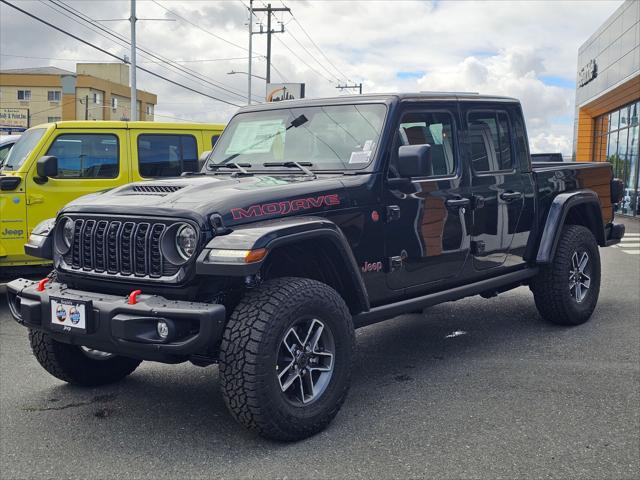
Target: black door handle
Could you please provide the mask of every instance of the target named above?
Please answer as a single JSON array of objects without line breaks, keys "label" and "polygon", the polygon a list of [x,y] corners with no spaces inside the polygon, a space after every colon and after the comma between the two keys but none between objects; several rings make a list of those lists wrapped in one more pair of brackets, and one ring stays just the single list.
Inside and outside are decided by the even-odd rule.
[{"label": "black door handle", "polygon": [[523,194],[520,192],[505,192],[500,195],[500,198],[506,202],[509,202],[517,200],[522,198]]},{"label": "black door handle", "polygon": [[447,208],[448,207],[453,209],[457,209],[469,206],[471,202],[472,201],[468,198],[457,198],[453,199],[450,199],[446,201]]}]

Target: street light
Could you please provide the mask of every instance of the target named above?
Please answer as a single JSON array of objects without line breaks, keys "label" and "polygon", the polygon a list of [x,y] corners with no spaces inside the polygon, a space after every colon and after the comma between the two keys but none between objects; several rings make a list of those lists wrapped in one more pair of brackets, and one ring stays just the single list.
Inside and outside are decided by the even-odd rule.
[{"label": "street light", "polygon": [[266,81],[266,78],[258,75],[252,74],[247,73],[249,72],[241,71],[235,71],[233,70],[229,72],[228,71],[227,75],[240,74],[244,74],[249,75],[252,77],[258,78]]}]

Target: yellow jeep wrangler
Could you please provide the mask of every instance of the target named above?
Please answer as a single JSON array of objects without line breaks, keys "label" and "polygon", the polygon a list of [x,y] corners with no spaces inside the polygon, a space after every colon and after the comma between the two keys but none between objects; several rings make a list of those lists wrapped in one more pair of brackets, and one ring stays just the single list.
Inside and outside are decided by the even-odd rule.
[{"label": "yellow jeep wrangler", "polygon": [[0,172],[0,276],[5,277],[13,267],[37,266],[43,264],[43,260],[24,254],[24,245],[34,227],[44,219],[55,217],[58,210],[71,201],[83,195],[116,187],[130,182],[151,178],[179,176],[183,172],[200,170],[200,156],[211,149],[225,126],[218,124],[101,121],[65,121],[36,126],[26,131],[12,149]]}]

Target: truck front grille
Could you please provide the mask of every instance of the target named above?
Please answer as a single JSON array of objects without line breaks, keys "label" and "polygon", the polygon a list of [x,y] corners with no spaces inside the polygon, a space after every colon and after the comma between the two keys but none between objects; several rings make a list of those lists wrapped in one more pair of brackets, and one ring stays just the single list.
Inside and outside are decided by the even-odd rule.
[{"label": "truck front grille", "polygon": [[174,276],[180,268],[163,259],[161,244],[163,234],[171,223],[122,220],[75,219],[73,243],[69,251],[63,258],[72,271],[83,272],[90,272],[124,276],[157,278]]}]

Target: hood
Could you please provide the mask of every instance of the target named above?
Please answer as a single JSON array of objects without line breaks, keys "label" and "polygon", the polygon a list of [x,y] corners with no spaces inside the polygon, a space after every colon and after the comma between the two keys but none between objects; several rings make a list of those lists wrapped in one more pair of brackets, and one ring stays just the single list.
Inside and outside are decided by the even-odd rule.
[{"label": "hood", "polygon": [[348,201],[340,175],[323,176],[316,178],[300,175],[283,175],[279,176],[261,175],[234,177],[227,175],[190,176],[132,183],[110,190],[81,197],[67,205],[61,212],[74,213],[94,213],[98,214],[185,217],[206,224],[209,215],[216,213],[222,215],[225,226],[303,213],[319,213],[328,209],[347,207]]}]

